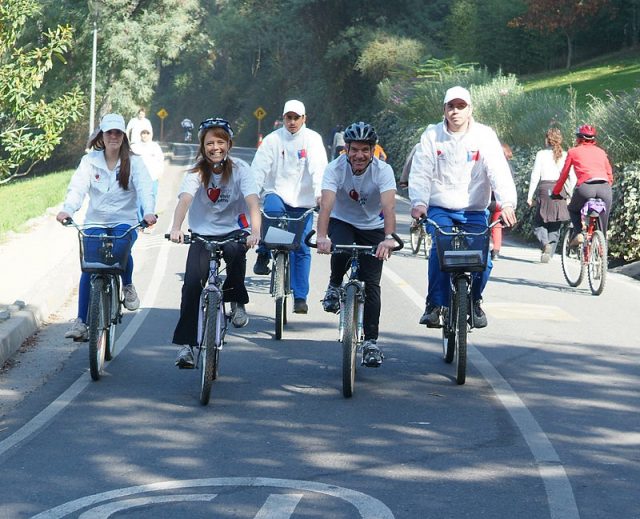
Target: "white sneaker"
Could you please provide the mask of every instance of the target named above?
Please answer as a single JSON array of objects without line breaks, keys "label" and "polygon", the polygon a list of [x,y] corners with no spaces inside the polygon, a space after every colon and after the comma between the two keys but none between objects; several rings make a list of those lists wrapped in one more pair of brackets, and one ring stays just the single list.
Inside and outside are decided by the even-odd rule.
[{"label": "white sneaker", "polygon": [[182,369],[190,369],[194,368],[194,358],[193,351],[192,347],[187,345],[182,347],[179,352],[175,362],[175,365]]},{"label": "white sneaker", "polygon": [[249,319],[246,313],[244,305],[232,302],[231,305],[232,313],[231,317],[231,321],[234,327],[239,328],[243,327],[247,325],[249,321]]},{"label": "white sneaker", "polygon": [[124,299],[124,305],[127,310],[134,311],[138,309],[140,305],[140,301],[138,297],[137,293],[132,283],[123,287]]},{"label": "white sneaker", "polygon": [[65,333],[64,338],[70,338],[77,342],[80,341],[88,341],[88,330],[86,325],[80,318],[76,318],[74,322],[70,329]]}]

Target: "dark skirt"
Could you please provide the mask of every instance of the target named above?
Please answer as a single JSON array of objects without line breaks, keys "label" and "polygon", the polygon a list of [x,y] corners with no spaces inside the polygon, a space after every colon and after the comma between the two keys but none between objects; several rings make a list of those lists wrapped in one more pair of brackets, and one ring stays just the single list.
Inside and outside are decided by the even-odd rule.
[{"label": "dark skirt", "polygon": [[[550,199],[549,192],[555,187],[556,181],[541,181],[538,186],[537,194],[538,196],[538,212],[537,217],[539,222],[547,223],[552,222],[562,222],[570,220],[566,199],[558,200]],[[566,197],[566,191],[563,189],[562,195]]]}]

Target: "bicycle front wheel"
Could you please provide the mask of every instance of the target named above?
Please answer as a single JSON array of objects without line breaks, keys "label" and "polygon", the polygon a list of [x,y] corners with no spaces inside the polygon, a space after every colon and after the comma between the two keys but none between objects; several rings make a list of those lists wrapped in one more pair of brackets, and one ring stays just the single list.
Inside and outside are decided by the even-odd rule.
[{"label": "bicycle front wheel", "polygon": [[604,290],[606,282],[606,276],[608,267],[607,252],[607,246],[605,237],[601,230],[595,230],[591,240],[589,255],[588,272],[589,284],[593,295],[600,295]]},{"label": "bicycle front wheel", "polygon": [[275,336],[276,340],[280,340],[282,337],[284,327],[286,319],[286,308],[285,303],[286,299],[285,282],[285,274],[286,260],[284,252],[279,252],[275,254],[274,268],[273,292],[275,299]]},{"label": "bicycle front wheel", "polygon": [[445,314],[443,317],[442,338],[443,350],[443,358],[446,363],[452,363],[455,356],[456,335],[454,332],[454,327],[450,324],[449,314],[456,315],[454,307],[451,309],[445,308]]},{"label": "bicycle front wheel", "polygon": [[108,338],[108,334],[105,317],[109,315],[109,302],[108,295],[105,290],[105,279],[99,276],[94,276],[91,281],[90,290],[90,297],[88,323],[89,349],[89,361],[91,378],[95,381],[99,380],[103,370],[105,359],[105,355]]},{"label": "bicycle front wheel", "polygon": [[110,276],[109,283],[108,297],[110,301],[110,311],[108,312],[107,335],[105,354],[105,361],[111,361],[115,353],[116,326],[118,322],[119,318],[120,292],[120,286],[119,277],[115,276]]},{"label": "bicycle front wheel", "polygon": [[412,252],[415,256],[420,250],[420,246],[422,241],[422,231],[419,225],[412,225],[409,230],[410,234],[410,240]]},{"label": "bicycle front wheel", "polygon": [[561,257],[563,274],[568,284],[572,287],[578,287],[584,278],[584,265],[582,261],[582,247],[570,247],[569,244],[570,243],[571,227],[567,227],[562,240]]},{"label": "bicycle front wheel", "polygon": [[469,309],[468,288],[468,283],[466,277],[460,277],[456,282],[456,293],[452,296],[455,301],[454,305],[455,311],[455,322],[453,328],[456,339],[456,381],[458,385],[464,384],[466,380],[467,348],[467,318]]},{"label": "bicycle front wheel", "polygon": [[343,320],[344,325],[342,342],[343,352],[342,372],[343,384],[343,397],[350,398],[353,394],[355,381],[358,335],[357,326],[357,287],[354,285],[348,285],[346,291]]},{"label": "bicycle front wheel", "polygon": [[219,310],[222,303],[219,293],[211,292],[207,296],[207,302],[204,309],[204,318],[205,326],[203,342],[201,345],[201,357],[202,361],[201,372],[201,379],[200,402],[203,406],[209,403],[213,380],[217,377],[217,371],[219,350],[219,346],[218,342],[221,336],[219,329],[221,324],[219,321]]}]

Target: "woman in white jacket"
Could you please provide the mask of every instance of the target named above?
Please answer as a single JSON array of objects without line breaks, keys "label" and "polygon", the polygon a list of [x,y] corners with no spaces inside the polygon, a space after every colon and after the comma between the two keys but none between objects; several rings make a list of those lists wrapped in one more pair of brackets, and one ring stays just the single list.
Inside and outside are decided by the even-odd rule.
[{"label": "woman in white jacket", "polygon": [[[99,233],[106,227],[111,228],[116,236],[121,234],[138,223],[137,212],[139,198],[144,209],[144,219],[150,226],[156,222],[151,178],[141,157],[131,153],[129,143],[125,133],[125,122],[121,115],[113,113],[105,115],[102,119],[97,133],[89,142],[90,151],[83,157],[70,182],[62,209],[55,218],[61,222],[70,217],[82,206],[85,196],[89,195],[89,203],[85,219],[85,225],[95,225]],[[78,310],[78,317],[64,336],[79,341],[87,340],[87,320],[90,290],[90,274],[83,272],[80,280]],[[122,274],[125,309],[136,310],[139,306],[139,299],[132,281],[133,259],[130,254],[127,264],[126,271]],[[134,242],[137,236],[134,230],[129,235]],[[85,228],[85,233],[93,232],[91,228]]]}]

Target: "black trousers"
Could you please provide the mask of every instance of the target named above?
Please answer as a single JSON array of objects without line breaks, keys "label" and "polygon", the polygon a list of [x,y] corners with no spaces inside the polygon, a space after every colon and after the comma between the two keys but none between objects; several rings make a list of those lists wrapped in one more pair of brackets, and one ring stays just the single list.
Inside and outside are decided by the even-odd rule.
[{"label": "black trousers", "polygon": [[[365,297],[363,321],[365,340],[377,340],[379,331],[379,321],[381,306],[380,280],[382,275],[383,261],[368,255],[361,255],[358,279],[365,283]],[[384,229],[361,230],[343,221],[331,218],[329,224],[329,236],[333,244],[347,245],[355,243],[359,245],[376,245],[384,240]],[[330,283],[335,286],[340,286],[349,267],[349,254],[333,254],[331,258],[331,268]]]},{"label": "black trousers", "polygon": [[[197,346],[198,342],[197,333],[200,295],[208,277],[210,254],[201,242],[194,241],[189,248],[186,265],[180,310],[180,317],[175,329],[173,337],[173,344]],[[225,301],[246,304],[249,300],[248,293],[245,286],[246,260],[247,249],[243,244],[231,243],[224,246],[223,251],[223,258],[226,265],[226,277],[222,287]],[[216,236],[211,238],[221,240],[233,235],[243,234],[242,230],[223,236]]]},{"label": "black trousers", "polygon": [[597,197],[602,199],[606,205],[606,210],[600,214],[600,223],[601,229],[606,236],[609,216],[612,204],[612,186],[604,181],[602,182],[589,183],[585,182],[574,189],[568,208],[575,234],[582,229],[581,224],[581,210],[587,199]]}]

